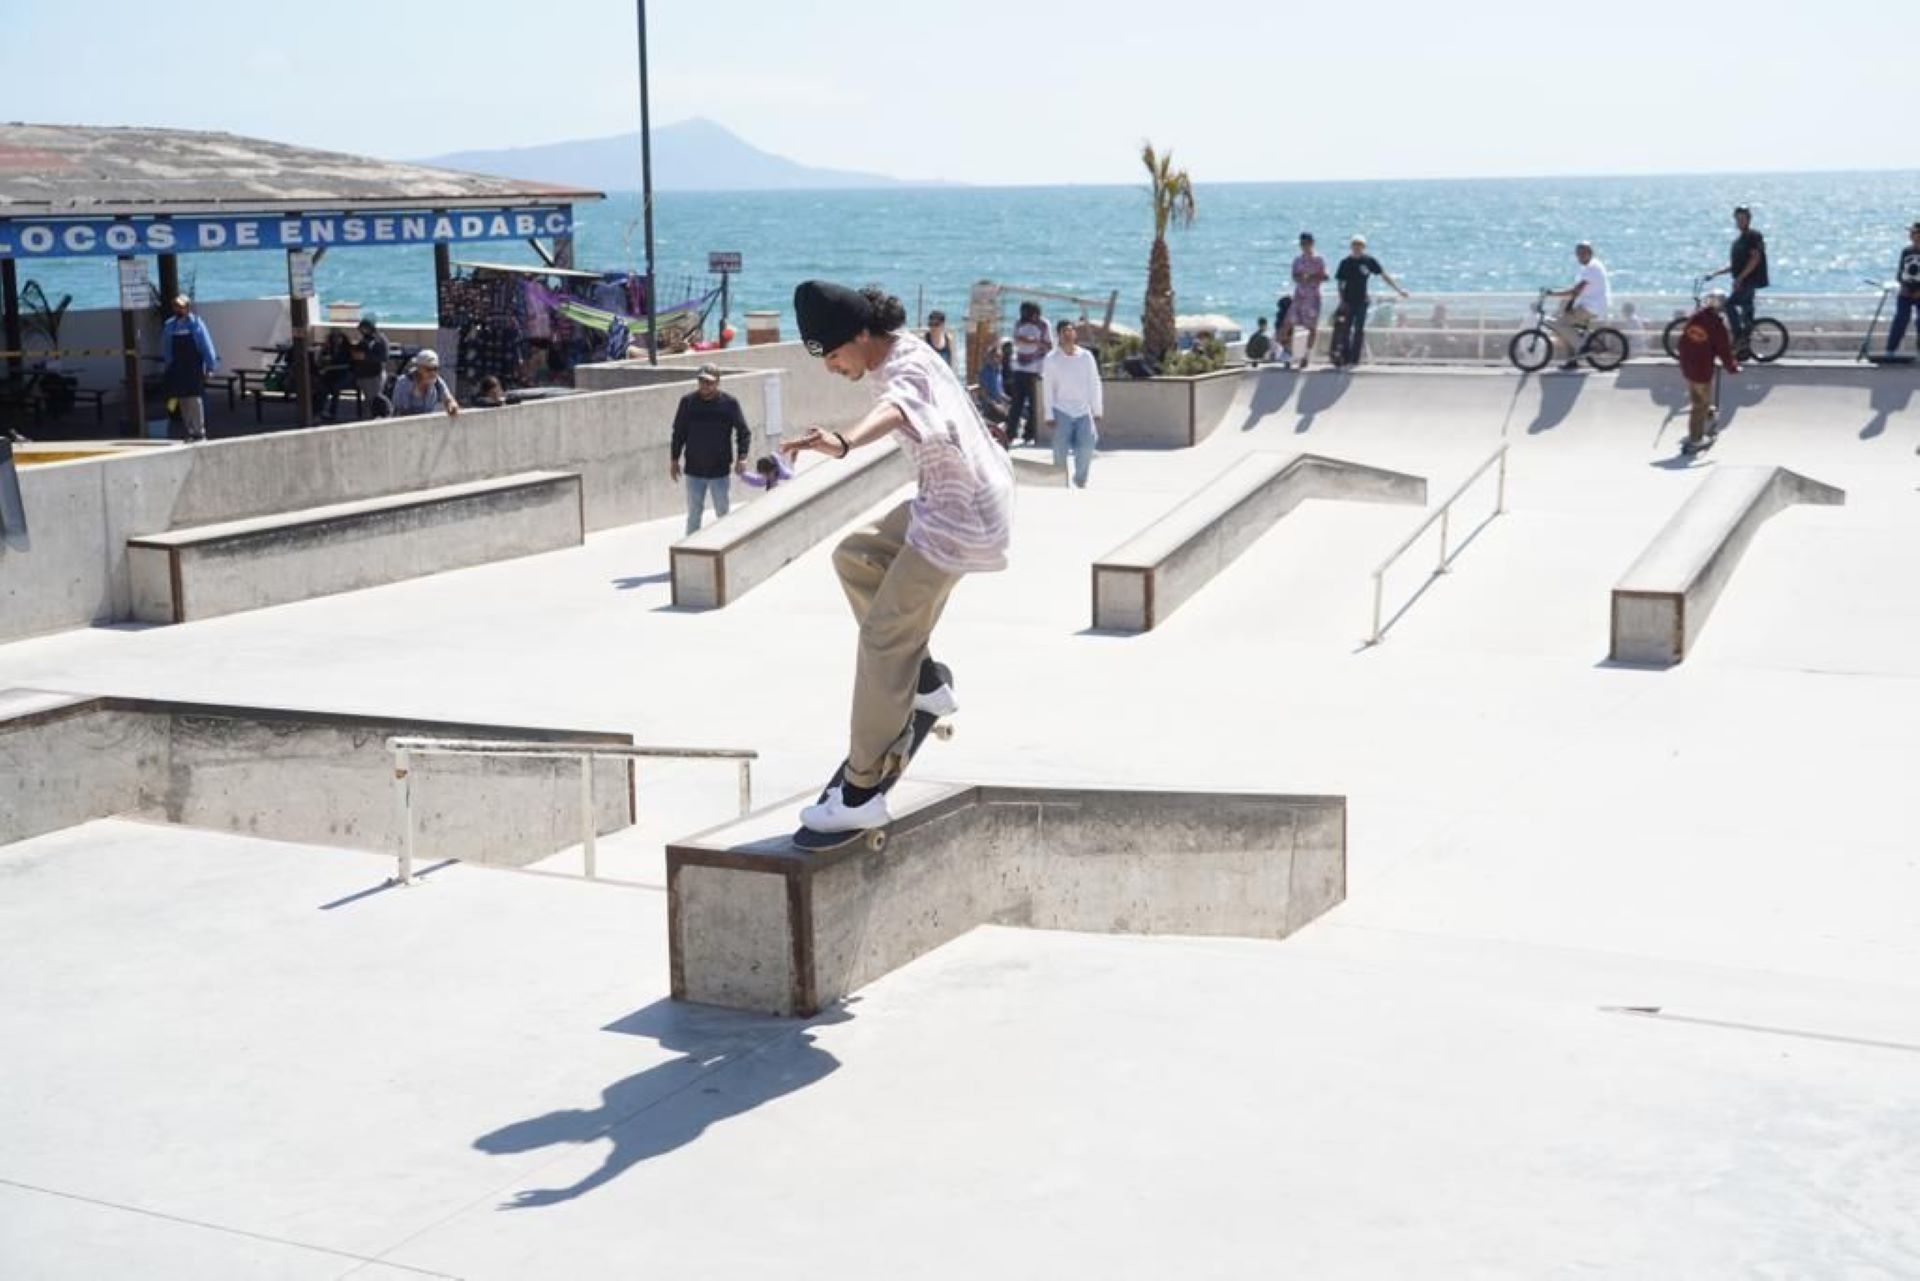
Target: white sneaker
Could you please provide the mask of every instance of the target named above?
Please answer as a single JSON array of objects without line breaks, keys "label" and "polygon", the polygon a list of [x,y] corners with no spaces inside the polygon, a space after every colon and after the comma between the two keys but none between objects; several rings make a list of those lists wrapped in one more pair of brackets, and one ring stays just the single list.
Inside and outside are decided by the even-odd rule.
[{"label": "white sneaker", "polygon": [[929,712],[938,717],[947,717],[953,715],[958,709],[957,697],[951,684],[944,684],[931,691],[922,693],[916,693],[912,708],[916,712]]},{"label": "white sneaker", "polygon": [[834,786],[824,801],[805,807],[800,816],[802,825],[814,831],[826,833],[865,830],[884,826],[891,822],[884,793],[877,793],[862,805],[850,807],[843,802],[841,786]]}]

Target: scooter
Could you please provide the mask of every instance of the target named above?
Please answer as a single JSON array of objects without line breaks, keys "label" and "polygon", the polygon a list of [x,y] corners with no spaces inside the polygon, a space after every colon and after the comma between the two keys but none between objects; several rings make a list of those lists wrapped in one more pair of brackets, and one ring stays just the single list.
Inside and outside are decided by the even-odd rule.
[{"label": "scooter", "polygon": [[1862,282],[1881,291],[1881,296],[1857,354],[1857,360],[1878,365],[1909,365],[1915,362],[1916,356],[1907,353],[1879,351],[1873,349],[1873,338],[1888,301],[1901,288],[1897,282],[1885,282],[1867,279]]}]

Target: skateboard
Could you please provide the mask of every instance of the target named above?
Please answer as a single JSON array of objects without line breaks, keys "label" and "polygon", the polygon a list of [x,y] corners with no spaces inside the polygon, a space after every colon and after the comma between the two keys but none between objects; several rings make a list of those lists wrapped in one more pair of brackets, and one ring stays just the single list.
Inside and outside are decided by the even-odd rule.
[{"label": "skateboard", "polygon": [[[953,726],[937,713],[915,710],[896,743],[893,768],[881,779],[878,789],[882,794],[890,792],[929,737],[951,740]],[[792,841],[796,848],[810,852],[830,851],[863,841],[871,851],[883,850],[887,837],[887,826],[841,832],[821,832],[802,825],[795,831]],[[824,801],[832,790],[844,781],[847,763],[844,759],[817,797],[817,801]],[[952,674],[944,665],[936,662],[935,666],[945,684],[952,685]]]},{"label": "skateboard", "polygon": [[1680,449],[1681,457],[1687,459],[1697,458],[1709,452],[1717,440],[1718,431],[1710,431],[1704,441],[1697,446],[1693,445],[1690,439],[1683,440]]}]

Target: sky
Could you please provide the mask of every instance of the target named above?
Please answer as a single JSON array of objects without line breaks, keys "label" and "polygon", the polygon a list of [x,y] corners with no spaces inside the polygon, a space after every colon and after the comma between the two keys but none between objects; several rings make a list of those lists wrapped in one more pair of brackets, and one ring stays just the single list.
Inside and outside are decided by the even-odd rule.
[{"label": "sky", "polygon": [[[1910,0],[1838,0],[1792,5],[1695,0],[1610,0],[1597,6],[1380,0],[1351,4],[983,1],[829,3],[806,0],[655,0],[648,11],[654,122],[706,115],[758,146],[808,164],[985,185],[1137,182],[1142,140],[1170,149],[1197,182],[1920,168],[1906,32],[1914,20]],[[568,4],[394,0],[313,10],[234,0],[185,0],[163,8],[127,0],[0,0],[0,119],[203,128],[394,159],[607,135],[638,127],[635,7],[629,0],[568,0]],[[291,14],[333,16],[284,31]]]}]

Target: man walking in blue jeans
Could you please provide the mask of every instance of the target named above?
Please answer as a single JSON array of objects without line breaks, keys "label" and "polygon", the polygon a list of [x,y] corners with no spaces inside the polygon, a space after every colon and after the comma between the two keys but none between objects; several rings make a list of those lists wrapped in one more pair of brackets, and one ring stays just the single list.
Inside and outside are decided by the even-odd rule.
[{"label": "man walking in blue jeans", "polygon": [[1043,360],[1043,379],[1048,390],[1048,421],[1053,431],[1052,442],[1054,465],[1063,468],[1070,452],[1074,465],[1072,483],[1077,488],[1086,488],[1098,436],[1098,421],[1104,411],[1102,386],[1098,365],[1091,351],[1077,346],[1077,328],[1071,320],[1062,319],[1057,326],[1058,344]]},{"label": "man walking in blue jeans", "polygon": [[682,478],[684,464],[688,502],[685,531],[689,536],[701,528],[707,498],[710,493],[716,518],[727,516],[730,509],[730,477],[736,472],[743,473],[750,460],[751,432],[737,399],[719,389],[720,371],[712,364],[703,364],[697,372],[696,390],[682,397],[672,426],[670,476],[676,483]]},{"label": "man walking in blue jeans", "polygon": [[1769,286],[1767,252],[1763,235],[1751,227],[1751,210],[1743,205],[1734,208],[1733,217],[1738,234],[1731,244],[1729,266],[1709,273],[1707,280],[1725,274],[1731,278],[1726,311],[1736,351],[1743,355],[1748,335],[1752,327],[1755,308],[1755,291]]}]

